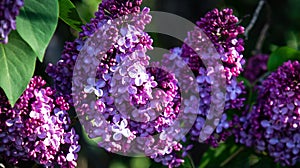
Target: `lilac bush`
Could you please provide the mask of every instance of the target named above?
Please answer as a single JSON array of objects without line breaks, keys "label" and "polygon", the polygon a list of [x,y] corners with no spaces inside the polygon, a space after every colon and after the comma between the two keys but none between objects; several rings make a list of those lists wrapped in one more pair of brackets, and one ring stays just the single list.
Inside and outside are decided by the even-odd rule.
[{"label": "lilac bush", "polygon": [[[159,22],[165,19],[162,14],[157,21],[157,11],[151,12],[149,7],[142,7],[142,0],[102,0],[92,18],[86,24],[82,24],[84,14],[78,15],[76,6],[70,0],[41,2],[33,0],[0,0],[0,163],[0,167],[9,166],[23,167],[22,163],[35,164],[42,167],[61,167],[66,168],[83,167],[90,147],[96,147],[91,142],[96,142],[97,147],[102,148],[107,152],[128,156],[144,155],[153,161],[152,167],[157,167],[156,163],[169,167],[196,167],[192,164],[196,152],[202,154],[193,147],[204,142],[204,148],[210,147],[201,158],[200,167],[228,167],[238,164],[237,158],[244,162],[245,167],[259,167],[265,162],[271,166],[292,166],[297,167],[299,162],[300,138],[299,126],[300,120],[300,74],[299,51],[289,47],[277,47],[268,33],[268,29],[274,27],[269,21],[262,27],[254,53],[260,53],[266,49],[275,50],[270,53],[251,55],[249,49],[245,49],[252,37],[251,31],[260,15],[260,11],[270,12],[268,1],[260,0],[248,26],[241,26],[248,22],[248,11],[235,11],[229,8],[210,10],[194,24],[185,37],[174,37],[182,40],[182,46],[171,46],[158,62],[159,55],[148,55],[150,50],[164,51],[156,44],[159,34],[177,36],[177,32],[189,26],[187,22],[181,21],[176,23],[178,27],[168,27],[172,22],[165,21],[166,26]],[[53,81],[49,87],[42,78],[36,75],[42,66],[35,67],[37,59],[43,63],[45,49],[51,50],[49,42],[58,24],[58,19],[67,24],[73,34],[78,34],[73,42],[66,42],[60,58],[56,63],[50,63],[46,68],[46,73]],[[79,136],[84,136],[81,142],[89,146],[78,156],[80,149]],[[287,45],[297,48],[297,36],[287,41]],[[273,45],[265,46],[264,38],[270,38]],[[83,132],[76,132],[73,126],[79,124],[82,128]],[[272,158],[276,164],[263,160],[268,157]],[[161,26],[167,28],[165,32],[157,28]],[[59,38],[52,38],[52,43],[56,43]],[[241,20],[233,13],[240,13]],[[298,32],[287,32],[293,36]],[[16,29],[16,20],[20,21]],[[77,2],[81,5],[87,2]],[[235,144],[231,138],[235,138]]]}]

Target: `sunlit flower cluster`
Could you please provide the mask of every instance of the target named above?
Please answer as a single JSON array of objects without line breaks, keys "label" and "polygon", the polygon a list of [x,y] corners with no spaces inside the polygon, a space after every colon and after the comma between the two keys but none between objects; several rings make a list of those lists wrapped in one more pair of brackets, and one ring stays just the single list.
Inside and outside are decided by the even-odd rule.
[{"label": "sunlit flower cluster", "polygon": [[79,137],[75,132],[74,128],[71,128],[69,115],[66,111],[70,107],[62,97],[53,98],[55,93],[50,87],[45,87],[46,83],[41,77],[33,77],[27,88],[17,102],[14,107],[11,107],[3,91],[1,91],[0,98],[0,147],[0,155],[6,160],[11,163],[16,164],[20,161],[25,161],[30,160],[46,166],[53,167],[56,165],[67,168],[72,167],[76,167],[77,154],[80,149],[78,142]]}]

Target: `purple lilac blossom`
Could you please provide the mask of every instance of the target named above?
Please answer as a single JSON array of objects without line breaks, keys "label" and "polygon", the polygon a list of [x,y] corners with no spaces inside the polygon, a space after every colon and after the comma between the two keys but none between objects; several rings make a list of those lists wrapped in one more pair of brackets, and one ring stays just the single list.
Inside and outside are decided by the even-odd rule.
[{"label": "purple lilac blossom", "polygon": [[[152,49],[152,39],[145,33],[140,31],[144,29],[144,25],[148,23],[151,18],[148,14],[149,8],[144,8],[141,12],[139,9],[140,1],[128,2],[108,1],[104,1],[99,7],[99,11],[96,14],[96,18],[92,19],[90,23],[84,26],[79,38],[73,43],[68,43],[64,52],[62,60],[59,61],[57,65],[49,65],[47,71],[50,76],[54,77],[55,84],[57,90],[62,91],[61,95],[67,95],[71,104],[74,103],[75,106],[82,105],[82,110],[77,108],[77,112],[83,115],[87,115],[91,119],[95,119],[93,123],[84,125],[89,134],[90,138],[100,137],[107,137],[103,142],[99,142],[100,147],[107,146],[107,150],[112,152],[123,151],[127,151],[126,144],[131,141],[137,136],[144,137],[162,132],[162,130],[170,125],[178,112],[178,94],[176,91],[176,83],[173,76],[168,75],[162,76],[160,70],[148,68],[146,72],[129,75],[132,79],[131,88],[128,90],[117,90],[117,92],[129,91],[132,105],[141,108],[148,106],[149,98],[152,88],[157,86],[158,88],[163,90],[163,92],[158,92],[152,95],[159,94],[155,97],[165,94],[168,106],[170,107],[164,108],[164,112],[156,119],[147,123],[151,115],[146,117],[144,122],[136,122],[123,117],[117,110],[115,106],[116,100],[112,99],[109,95],[114,92],[114,86],[111,80],[114,72],[116,71],[121,60],[136,52],[143,53],[142,48],[147,49]],[[121,32],[122,37],[117,35],[118,30],[112,27],[111,34],[106,34],[108,39],[112,37],[117,39],[117,43],[112,45],[109,50],[102,59],[97,69],[97,75],[95,79],[88,79],[87,84],[81,96],[94,93],[98,98],[95,104],[96,108],[102,113],[109,127],[102,127],[99,115],[91,112],[87,104],[80,104],[81,98],[75,97],[74,102],[70,99],[71,89],[70,81],[75,62],[87,38],[91,37],[104,24],[109,20],[114,19],[120,16],[133,13],[140,13],[141,18],[136,18],[136,24]],[[177,151],[181,145],[171,140],[162,138],[156,145],[157,150],[156,155],[164,155],[170,153],[168,149],[178,146]],[[177,165],[183,161],[182,159],[168,159],[169,166]],[[141,144],[143,150],[156,150],[147,146],[147,144]],[[114,6],[123,6],[125,11],[117,11],[122,8]],[[159,104],[150,104],[150,106],[159,106]],[[113,137],[108,137],[109,133],[113,133]],[[154,151],[148,151],[151,155]],[[150,157],[155,158],[155,154]],[[89,62],[87,57],[85,60]],[[154,144],[149,143],[150,146]]]},{"label": "purple lilac blossom", "polygon": [[[89,84],[85,89],[83,94],[93,93],[99,98],[95,103],[96,108],[100,111],[111,126],[110,128],[102,127],[98,124],[96,129],[90,122],[90,129],[85,127],[89,134],[90,138],[97,137],[104,132],[103,136],[105,140],[98,145],[105,146],[105,142],[109,144],[108,151],[122,151],[126,150],[126,143],[122,145],[121,140],[128,139],[130,141],[137,135],[143,137],[157,133],[162,131],[162,129],[172,123],[172,118],[176,117],[176,111],[177,103],[171,102],[179,99],[173,96],[175,92],[170,90],[174,88],[174,84],[169,85],[166,80],[167,78],[162,78],[160,74],[154,69],[147,69],[147,73],[150,77],[134,79],[134,82],[130,90],[132,102],[135,106],[146,106],[148,101],[138,100],[136,94],[145,95],[146,100],[149,90],[157,85],[162,89],[169,89],[171,94],[168,99],[171,104],[170,108],[165,108],[165,112],[152,122],[146,123],[135,122],[122,117],[115,109],[113,99],[108,96],[111,91],[111,81],[112,75],[121,59],[132,53],[140,48],[144,48],[151,49],[152,39],[145,33],[140,33],[142,31],[137,31],[138,35],[131,36],[127,31],[127,36],[118,40],[111,48],[102,59],[100,64],[97,69],[97,74],[96,79],[90,80]],[[141,1],[103,1],[99,6],[99,10],[95,13],[96,17],[92,19],[90,23],[82,27],[83,31],[79,33],[79,38],[72,42],[66,44],[61,60],[55,65],[49,65],[46,72],[54,79],[55,87],[58,91],[58,96],[62,95],[66,96],[70,104],[74,103],[78,105],[78,102],[74,102],[71,98],[71,82],[73,70],[77,58],[87,38],[91,37],[99,28],[109,20],[128,14],[141,13],[142,18],[139,18],[138,23],[135,27],[144,30],[143,22],[148,23],[151,18],[147,13],[150,11],[146,8],[140,12],[140,7]],[[155,147],[163,150],[150,157],[161,157],[173,151],[171,148],[175,148],[179,151],[181,145],[172,141],[161,139]],[[163,162],[169,166],[178,165],[184,161],[175,157],[169,158]],[[99,114],[89,114],[87,107],[83,105],[84,110],[82,111],[83,115],[87,115],[92,118],[99,120]],[[114,132],[111,140],[105,135],[109,135],[106,131]],[[116,37],[115,30],[112,29],[111,34],[106,35]],[[147,143],[143,145],[141,148],[147,148]],[[174,80],[172,75],[169,81]],[[152,150],[150,147],[146,150]],[[152,145],[150,141],[148,145]],[[76,98],[76,101],[81,100]],[[157,84],[153,81],[155,79]],[[132,34],[136,34],[134,31]]]},{"label": "purple lilac blossom", "polygon": [[30,160],[42,165],[49,167],[53,167],[57,165],[64,168],[72,168],[76,167],[77,154],[80,149],[78,142],[79,137],[71,126],[70,119],[67,112],[69,106],[67,102],[61,97],[54,98],[55,91],[49,87],[45,87],[46,83],[42,78],[36,76],[31,79],[30,83],[13,108],[11,107],[3,91],[0,92],[0,141],[0,154],[8,163],[16,164],[20,161],[26,161]]},{"label": "purple lilac blossom", "polygon": [[234,122],[237,127],[235,131],[236,141],[249,147],[254,147],[261,152],[267,152],[275,161],[280,163],[285,166],[291,166],[300,161],[300,128],[300,65],[298,61],[287,61],[275,71],[270,74],[262,83],[258,88],[258,94],[257,103],[250,110],[250,112],[245,112],[242,117],[235,116]]},{"label": "purple lilac blossom", "polygon": [[242,52],[244,51],[244,42],[242,38],[238,38],[240,34],[241,36],[244,32],[244,27],[238,25],[238,21],[239,21],[237,17],[233,15],[233,9],[226,8],[222,10],[215,9],[209,12],[202,18],[196,23],[198,27],[202,29],[202,30],[209,38],[215,46],[218,52],[222,55],[221,58],[225,68],[225,75],[229,80],[233,77],[239,75],[243,69],[242,66],[245,62],[243,58]]},{"label": "purple lilac blossom", "polygon": [[0,3],[0,43],[2,43],[6,44],[8,41],[8,36],[11,31],[16,29],[16,17],[17,15],[18,17],[20,8],[24,5],[24,1],[22,0],[1,0]]},{"label": "purple lilac blossom", "polygon": [[[140,45],[133,53],[127,52],[116,54],[115,64],[110,68],[108,64],[107,70],[98,73],[96,79],[88,79],[87,83],[92,84],[84,86],[84,92],[74,100],[77,111],[84,116],[89,116],[81,120],[90,138],[103,137],[107,137],[103,140],[98,142],[100,146],[111,152],[123,152],[130,153],[133,149],[137,151],[141,151],[152,158],[160,157],[163,158],[173,152],[173,148],[180,150],[181,145],[175,141],[170,137],[166,137],[162,136],[157,139],[149,137],[158,133],[161,133],[172,124],[179,111],[179,100],[180,96],[177,90],[176,81],[174,76],[159,68],[147,68],[144,66],[148,65],[149,56],[145,55],[145,49],[148,47]],[[87,95],[92,92],[98,97],[95,104],[100,113],[93,112],[93,105],[85,104],[94,100],[88,101],[82,97],[88,97],[83,95]],[[177,165],[184,160],[175,157],[169,158],[163,162],[170,166]],[[145,143],[132,143],[137,137],[147,139]],[[97,95],[94,90],[98,90],[101,94]],[[131,49],[134,49],[135,44],[133,43]],[[104,123],[102,118],[98,115],[104,116]],[[142,120],[137,122],[136,118]],[[85,54],[85,58],[90,57]],[[117,48],[123,48],[121,45]],[[180,130],[174,130],[175,133]],[[84,68],[88,67],[83,64]],[[129,96],[129,102],[127,101]]]},{"label": "purple lilac blossom", "polygon": [[259,79],[263,74],[267,72],[267,64],[269,56],[270,55],[262,54],[258,54],[253,56],[248,59],[246,65],[244,69],[244,77],[250,81],[252,83]]},{"label": "purple lilac blossom", "polygon": [[[243,70],[242,66],[245,62],[242,53],[244,50],[244,43],[242,38],[239,38],[239,35],[242,35],[244,31],[243,27],[238,25],[238,18],[233,15],[232,9],[224,9],[220,11],[215,9],[206,14],[206,15],[197,22],[197,25],[207,36],[211,40],[221,57],[220,58],[224,66],[227,86],[226,91],[226,95],[225,110],[234,109],[240,109],[246,99],[240,96],[245,93],[245,88],[242,82],[238,82],[236,78],[241,72]],[[209,71],[201,59],[202,58],[206,59],[204,54],[201,58],[198,55],[190,46],[202,46],[202,48],[197,47],[200,52],[204,52],[208,49],[204,48],[203,41],[204,37],[201,31],[196,28],[192,31],[188,32],[188,36],[185,40],[185,44],[182,46],[181,57],[189,66],[193,72],[199,85],[200,105],[197,119],[193,127],[190,132],[191,139],[197,141],[208,114],[211,102],[211,81],[208,75]],[[232,127],[232,122],[227,120],[227,116],[225,111],[215,132],[205,141],[214,147],[217,147],[219,142],[225,140],[230,135],[229,128]],[[168,57],[173,58],[172,53]]]}]

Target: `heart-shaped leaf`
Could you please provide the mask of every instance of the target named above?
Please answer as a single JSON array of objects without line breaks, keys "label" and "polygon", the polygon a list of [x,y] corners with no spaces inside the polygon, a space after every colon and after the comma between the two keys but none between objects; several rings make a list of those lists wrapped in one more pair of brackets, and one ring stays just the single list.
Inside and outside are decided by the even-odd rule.
[{"label": "heart-shaped leaf", "polygon": [[24,3],[25,4],[23,8],[21,8],[20,13],[16,20],[17,24],[17,30],[20,35],[31,47],[41,62],[42,62],[47,47],[55,31],[58,21],[58,13],[59,15],[58,6],[58,0],[25,0]]},{"label": "heart-shaped leaf", "polygon": [[14,106],[15,103],[26,88],[34,72],[36,59],[34,51],[31,48],[20,36],[16,31],[12,31],[9,36],[9,43],[5,44],[0,44],[0,82],[0,86],[4,91],[9,100],[11,105]]}]

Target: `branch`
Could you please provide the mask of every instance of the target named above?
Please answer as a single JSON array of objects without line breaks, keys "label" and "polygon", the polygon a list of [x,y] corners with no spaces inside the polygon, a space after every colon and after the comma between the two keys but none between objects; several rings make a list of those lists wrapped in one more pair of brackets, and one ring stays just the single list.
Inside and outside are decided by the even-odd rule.
[{"label": "branch", "polygon": [[255,50],[253,54],[254,55],[259,54],[261,51],[262,46],[264,41],[266,37],[267,32],[269,27],[269,23],[266,23],[263,28],[261,32],[260,33],[258,40],[256,44]]},{"label": "branch", "polygon": [[249,32],[253,27],[255,23],[256,22],[260,12],[262,8],[265,3],[265,0],[260,0],[258,5],[252,18],[248,26],[246,27],[244,35],[245,35],[246,39],[248,39],[248,34]]},{"label": "branch", "polygon": [[265,39],[269,28],[270,27],[271,17],[271,11],[272,13],[270,6],[267,2],[265,2],[267,11],[267,20],[264,26],[261,31],[257,41],[256,46],[254,51],[252,51],[252,54],[255,55],[261,53],[261,50]]}]

